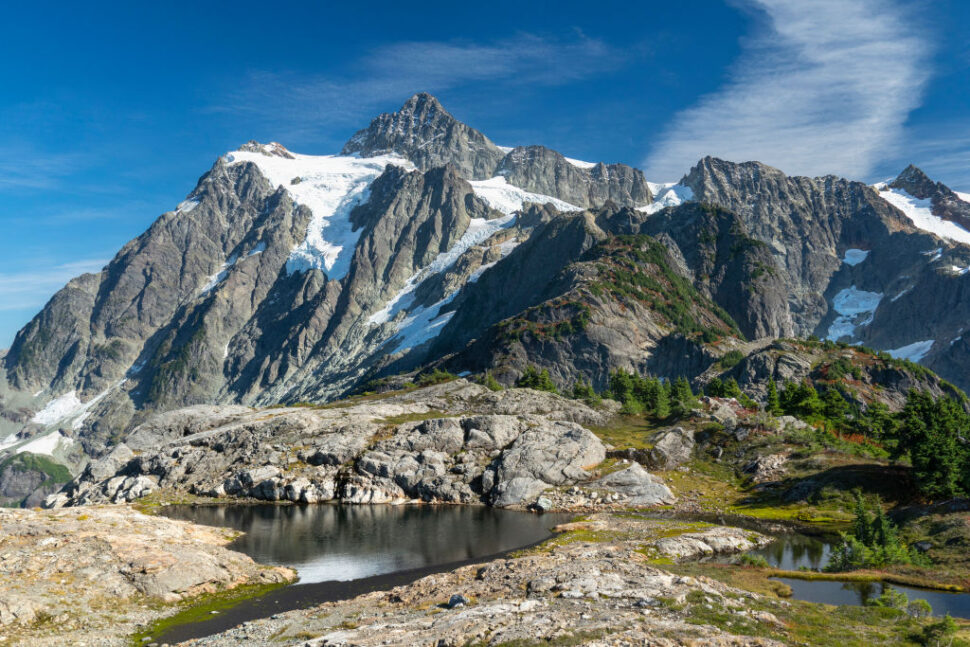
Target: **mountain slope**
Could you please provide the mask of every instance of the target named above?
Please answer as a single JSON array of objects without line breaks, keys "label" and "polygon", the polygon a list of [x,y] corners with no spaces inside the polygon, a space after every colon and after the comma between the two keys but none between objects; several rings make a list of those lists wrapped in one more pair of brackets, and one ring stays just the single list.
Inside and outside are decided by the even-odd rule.
[{"label": "mountain slope", "polygon": [[[869,344],[920,360],[960,386],[970,386],[970,346],[961,339],[970,311],[970,250],[953,215],[963,208],[959,196],[908,168],[891,187],[871,187],[841,178],[795,178],[763,165],[704,158],[677,184],[649,184],[640,171],[624,165],[579,163],[538,145],[505,150],[452,116],[431,95],[415,95],[397,112],[380,116],[349,140],[340,156],[310,156],[252,142],[219,158],[183,202],[122,249],[103,271],[74,279],[24,328],[3,360],[4,383],[0,385],[0,451],[42,450],[77,468],[91,456],[101,456],[151,413],[191,404],[267,404],[332,399],[373,378],[433,365],[460,371],[492,371],[509,383],[530,364],[546,367],[564,388],[582,379],[601,387],[616,368],[698,379],[729,349],[749,349],[748,339],[813,335]],[[909,203],[929,199],[925,214]],[[926,231],[927,223],[956,228]]]}]

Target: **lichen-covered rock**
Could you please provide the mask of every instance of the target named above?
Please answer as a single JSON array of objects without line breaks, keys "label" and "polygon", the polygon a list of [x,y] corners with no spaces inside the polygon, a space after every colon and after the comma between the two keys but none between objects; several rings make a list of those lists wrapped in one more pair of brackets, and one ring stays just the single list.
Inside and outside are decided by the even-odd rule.
[{"label": "lichen-covered rock", "polygon": [[[37,511],[0,509],[0,624],[5,634],[23,635],[22,644],[40,645],[71,644],[124,644],[124,634],[134,632],[137,623],[144,623],[165,613],[158,602],[173,602],[242,585],[280,583],[296,578],[292,569],[261,567],[248,557],[223,547],[235,537],[234,531],[207,527],[159,516],[144,515],[127,506]],[[57,638],[47,639],[48,630],[33,635],[32,621],[41,616],[57,620]]]},{"label": "lichen-covered rock", "polygon": [[700,532],[680,534],[676,536],[662,538],[652,543],[652,547],[661,555],[676,560],[692,559],[722,553],[732,553],[748,551],[770,543],[772,539],[759,533],[731,527],[714,527]]},{"label": "lichen-covered rock", "polygon": [[635,506],[650,506],[675,503],[676,498],[669,488],[659,479],[651,474],[637,463],[633,463],[628,467],[609,474],[593,482],[591,486],[607,489],[622,495],[624,504]]}]

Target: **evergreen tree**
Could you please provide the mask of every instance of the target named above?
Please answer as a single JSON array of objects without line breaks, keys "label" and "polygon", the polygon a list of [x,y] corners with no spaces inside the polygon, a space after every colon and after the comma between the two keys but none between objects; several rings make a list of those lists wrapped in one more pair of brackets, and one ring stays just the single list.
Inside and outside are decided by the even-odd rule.
[{"label": "evergreen tree", "polygon": [[723,389],[724,397],[732,397],[739,400],[744,396],[735,378],[732,377],[725,381]]},{"label": "evergreen tree", "polygon": [[771,414],[777,416],[782,414],[781,401],[780,403],[779,395],[775,381],[771,378],[768,382],[768,392],[766,406],[766,411]]},{"label": "evergreen tree", "polygon": [[530,365],[526,369],[523,374],[516,382],[516,387],[529,388],[556,393],[558,392],[557,388],[551,379],[548,369],[544,369],[540,372],[535,367]]},{"label": "evergreen tree", "polygon": [[855,505],[853,529],[855,537],[865,545],[870,545],[872,542],[872,521],[868,509],[861,493],[859,490],[854,490]]},{"label": "evergreen tree", "polygon": [[806,381],[798,384],[788,383],[780,396],[783,413],[808,420],[817,420],[822,412],[823,405],[814,386],[810,382]]},{"label": "evergreen tree", "polygon": [[572,398],[583,400],[590,403],[598,403],[600,398],[591,385],[585,379],[581,379],[573,385],[572,392]]},{"label": "evergreen tree", "polygon": [[658,383],[658,387],[656,397],[656,401],[653,408],[653,415],[659,419],[665,419],[670,416],[671,412],[670,408],[669,383]]},{"label": "evergreen tree", "polygon": [[682,375],[673,383],[670,401],[671,411],[675,416],[680,417],[687,415],[691,410],[697,406],[697,403],[688,381]]},{"label": "evergreen tree", "polygon": [[838,389],[831,387],[826,390],[822,403],[822,412],[826,419],[835,424],[842,424],[849,409],[849,404],[840,393]]},{"label": "evergreen tree", "polygon": [[609,389],[611,397],[621,403],[625,402],[632,396],[633,390],[633,384],[632,375],[621,369],[611,373],[609,383]]},{"label": "evergreen tree", "polygon": [[970,418],[959,402],[947,397],[942,397],[934,401],[931,395],[923,391],[914,390],[909,393],[906,404],[901,414],[899,427],[896,431],[897,443],[894,452],[894,459],[908,454],[912,465],[914,478],[921,493],[933,498],[946,498],[954,496],[969,485],[967,473],[970,468],[967,448],[959,439],[970,427]]},{"label": "evergreen tree", "polygon": [[707,395],[711,397],[724,397],[724,385],[722,381],[719,377],[714,377],[708,384],[705,390]]}]

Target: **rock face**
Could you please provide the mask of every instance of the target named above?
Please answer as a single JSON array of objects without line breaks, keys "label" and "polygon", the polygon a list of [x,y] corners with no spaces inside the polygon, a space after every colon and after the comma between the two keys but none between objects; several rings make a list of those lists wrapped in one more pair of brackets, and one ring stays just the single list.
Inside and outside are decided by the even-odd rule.
[{"label": "rock face", "polygon": [[693,431],[678,427],[660,432],[653,437],[653,446],[648,454],[648,460],[652,466],[661,469],[670,469],[678,466],[690,460],[695,444]]},{"label": "rock face", "polygon": [[762,535],[738,528],[722,527],[716,527],[700,532],[683,534],[673,537],[662,538],[652,544],[653,548],[661,554],[676,560],[685,560],[711,556],[716,554],[745,552],[770,543],[771,539]]},{"label": "rock face", "polygon": [[627,497],[626,503],[633,506],[650,506],[675,503],[676,498],[667,486],[637,463],[633,463],[629,467],[609,474],[595,481],[592,486],[607,489]]},{"label": "rock face", "polygon": [[560,154],[542,146],[515,147],[502,160],[493,174],[505,177],[508,182],[539,194],[554,196],[569,203],[582,207],[595,207],[611,202],[621,206],[635,207],[649,205],[653,197],[641,171],[622,164],[611,164],[579,165],[568,160]]},{"label": "rock face", "polygon": [[406,394],[335,408],[282,408],[263,410],[203,407],[160,414],[136,429],[131,436],[143,449],[137,455],[122,443],[105,457],[92,463],[61,492],[47,498],[46,505],[53,507],[133,501],[160,488],[211,496],[309,503],[337,500],[349,503],[390,503],[414,500],[463,503],[486,502],[498,506],[531,504],[544,489],[589,480],[588,470],[603,461],[606,452],[598,438],[578,423],[603,423],[608,415],[549,393],[526,390],[494,391],[460,380]]},{"label": "rock face", "polygon": [[[146,232],[123,247],[102,271],[71,280],[20,333],[0,362],[0,453],[7,455],[42,435],[62,434],[54,454],[77,472],[91,459],[100,459],[155,413],[195,406],[274,406],[284,403],[331,401],[373,381],[428,368],[490,373],[503,384],[510,385],[531,365],[546,370],[561,389],[583,380],[602,390],[615,369],[702,382],[729,349],[748,348],[745,341],[815,334],[884,349],[924,363],[961,387],[970,387],[970,341],[963,338],[970,307],[970,247],[917,229],[886,192],[836,177],[795,178],[763,165],[704,158],[683,178],[681,191],[694,197],[683,204],[659,208],[641,172],[619,164],[586,164],[537,145],[504,150],[452,116],[429,94],[411,97],[398,112],[382,115],[346,143],[343,157],[300,156],[277,144],[249,143],[217,160],[177,209],[162,215]],[[912,167],[896,178],[895,188],[933,201],[934,213],[959,223],[965,202]],[[802,371],[753,351],[742,378]],[[401,487],[388,477],[377,489],[350,479],[354,500],[393,500]],[[151,487],[143,481],[121,481],[109,500]],[[329,493],[330,477],[315,474],[309,494],[311,498]],[[143,428],[129,446],[134,451],[152,448]],[[514,488],[523,494],[537,488],[521,474]],[[873,379],[909,379],[891,372]]]},{"label": "rock face", "polygon": [[[290,581],[296,577],[291,569],[260,567],[248,557],[222,547],[234,536],[230,531],[141,514],[127,507],[98,508],[92,506],[83,510],[36,511],[0,509],[0,554],[0,625],[5,633],[22,636],[25,644],[78,644],[86,640],[103,640],[102,634],[122,636],[134,630],[136,624],[158,616],[158,602],[172,602],[249,583],[265,584]],[[50,642],[44,636],[52,622],[60,637]],[[46,622],[36,623],[37,618],[47,618]]]},{"label": "rock face", "polygon": [[420,169],[425,170],[450,164],[457,168],[468,179],[482,180],[492,177],[496,167],[505,154],[483,134],[458,121],[443,108],[435,97],[422,92],[408,100],[398,112],[382,114],[372,121],[369,127],[358,132],[346,143],[340,154],[346,155],[357,154],[367,157],[390,152],[400,153],[412,161]]}]

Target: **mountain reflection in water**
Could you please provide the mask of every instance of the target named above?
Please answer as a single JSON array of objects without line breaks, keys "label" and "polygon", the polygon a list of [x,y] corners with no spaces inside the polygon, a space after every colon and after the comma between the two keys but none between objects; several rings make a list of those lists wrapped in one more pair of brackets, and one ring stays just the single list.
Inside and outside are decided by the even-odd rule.
[{"label": "mountain reflection in water", "polygon": [[401,506],[379,505],[352,506],[335,504],[306,506],[252,505],[203,506],[168,506],[161,511],[166,516],[212,526],[229,527],[247,532],[229,546],[264,564],[290,566],[298,571],[301,583],[350,580],[436,564],[455,562],[498,553],[537,542],[547,537],[552,526],[568,520],[568,515],[542,515],[477,506]]}]

